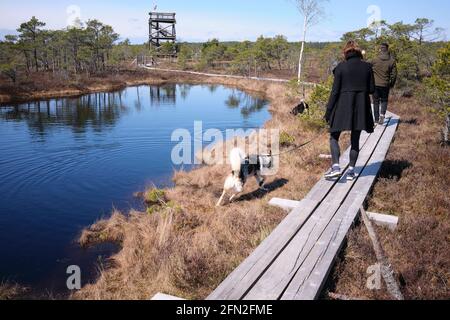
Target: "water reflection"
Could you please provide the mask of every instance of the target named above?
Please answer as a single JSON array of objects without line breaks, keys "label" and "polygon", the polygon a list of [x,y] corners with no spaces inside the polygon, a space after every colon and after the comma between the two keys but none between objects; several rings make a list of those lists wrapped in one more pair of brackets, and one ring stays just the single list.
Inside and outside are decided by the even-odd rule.
[{"label": "water reflection", "polygon": [[179,85],[178,86],[180,91],[180,95],[183,100],[186,100],[188,97],[191,90],[193,86],[194,85],[188,84],[181,84]]},{"label": "water reflection", "polygon": [[229,96],[225,102],[226,106],[231,109],[235,109],[240,108],[241,112],[244,118],[248,118],[253,113],[258,112],[264,109],[267,105],[267,101],[260,98],[251,96],[237,90],[232,90],[232,92]]},{"label": "water reflection", "polygon": [[122,102],[122,92],[117,92],[113,93],[96,93],[76,98],[55,99],[47,101],[40,101],[12,106],[13,107],[0,108],[0,118],[9,121],[26,122],[31,132],[39,135],[43,137],[57,124],[69,127],[76,133],[85,132],[87,127],[91,127],[96,131],[100,131],[110,128],[115,125],[119,117],[127,113],[127,109]]},{"label": "water reflection", "polygon": [[174,105],[176,104],[177,92],[177,85],[173,84],[166,84],[168,85],[160,86],[151,86],[150,89],[150,97],[151,105],[153,106],[170,105]]},{"label": "water reflection", "polygon": [[[144,109],[143,99],[144,89],[149,89],[151,106],[176,106],[178,93],[182,100],[188,99],[190,92],[194,85],[186,84],[169,84],[161,86],[150,86],[130,88],[121,91],[106,93],[95,93],[75,98],[54,99],[46,101],[39,101],[0,108],[0,119],[11,121],[26,122],[31,132],[41,137],[45,137],[55,124],[71,127],[74,133],[84,133],[89,126],[97,132],[109,129],[115,125],[120,117],[128,113],[131,106],[139,113]],[[224,104],[231,109],[239,109],[244,118],[248,118],[252,113],[259,112],[267,106],[267,101],[233,89]],[[216,92],[218,85],[205,86],[210,93]],[[123,101],[128,95],[132,95],[134,101],[130,104]]]},{"label": "water reflection", "polygon": [[[177,142],[172,142],[171,137],[175,129],[186,128],[194,138],[194,122],[202,120],[204,131],[214,128],[222,131],[241,128],[245,130],[262,126],[270,117],[263,100],[251,97],[239,91],[220,86],[213,87],[183,84],[161,86],[138,86],[111,93],[95,93],[76,98],[55,99],[9,106],[0,109],[0,242],[9,244],[0,247],[0,282],[4,279],[10,279],[19,283],[40,289],[65,290],[67,265],[79,265],[86,274],[95,261],[95,254],[87,257],[85,252],[74,248],[73,241],[84,227],[109,214],[113,207],[125,211],[136,205],[133,193],[152,185],[162,187],[170,185],[174,169],[180,168],[173,165],[171,153]],[[191,166],[184,166],[184,170],[190,170]]]}]

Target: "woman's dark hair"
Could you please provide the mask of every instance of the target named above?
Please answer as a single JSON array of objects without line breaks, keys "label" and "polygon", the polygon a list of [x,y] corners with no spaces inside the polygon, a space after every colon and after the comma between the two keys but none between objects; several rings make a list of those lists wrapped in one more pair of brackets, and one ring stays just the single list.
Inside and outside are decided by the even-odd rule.
[{"label": "woman's dark hair", "polygon": [[343,50],[344,58],[347,59],[351,56],[358,56],[361,58],[363,58],[363,56],[361,48],[359,46],[356,41],[351,40],[347,42]]}]

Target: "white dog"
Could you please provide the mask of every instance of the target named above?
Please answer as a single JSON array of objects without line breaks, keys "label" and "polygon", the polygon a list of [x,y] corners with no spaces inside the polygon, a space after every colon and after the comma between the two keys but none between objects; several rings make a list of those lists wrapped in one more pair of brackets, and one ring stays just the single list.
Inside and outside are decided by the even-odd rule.
[{"label": "white dog", "polygon": [[224,185],[224,190],[216,206],[221,206],[225,196],[230,192],[233,193],[229,200],[231,202],[238,195],[243,192],[244,186],[248,178],[254,176],[261,190],[268,191],[268,190],[264,188],[264,179],[262,175],[262,169],[271,169],[273,166],[273,160],[271,152],[267,155],[262,156],[262,155],[246,157],[245,153],[240,148],[234,148],[230,154],[230,160],[232,172],[227,178]]}]

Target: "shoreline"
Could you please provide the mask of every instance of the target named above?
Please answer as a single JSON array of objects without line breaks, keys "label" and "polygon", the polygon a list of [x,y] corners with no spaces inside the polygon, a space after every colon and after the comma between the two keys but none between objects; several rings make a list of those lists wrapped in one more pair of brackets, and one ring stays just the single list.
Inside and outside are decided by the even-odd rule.
[{"label": "shoreline", "polygon": [[[146,300],[158,292],[191,299],[202,299],[209,295],[270,233],[286,215],[285,211],[267,206],[270,198],[302,199],[328,167],[328,162],[318,159],[319,154],[329,152],[328,139],[324,137],[300,153],[283,155],[279,174],[266,182],[273,187],[268,195],[252,191],[258,187],[250,180],[245,195],[230,205],[217,209],[214,205],[221,193],[225,176],[230,169],[226,166],[206,166],[187,172],[175,172],[173,176],[174,187],[164,190],[168,203],[155,212],[112,212],[108,218],[98,221],[86,229],[94,246],[103,242],[115,242],[120,250],[110,258],[110,268],[101,269],[95,281],[72,295],[69,299],[115,300],[119,299]],[[422,172],[433,170],[445,176],[449,155],[448,149],[444,149],[439,145],[438,134],[440,127],[436,116],[428,112],[418,97],[408,98],[393,95],[391,109],[403,119],[372,195],[367,199],[369,210],[376,212],[391,212],[398,215],[402,222],[395,234],[378,230],[392,264],[408,283],[404,289],[407,299],[443,297],[449,292],[433,275],[444,271],[448,260],[445,237],[448,229],[448,214],[445,210],[448,199],[444,191],[448,178],[434,181],[432,176],[423,178]],[[150,72],[134,80],[124,79],[124,86],[178,83],[221,85],[264,96],[270,102],[269,109],[272,116],[262,128],[279,128],[293,137],[296,144],[314,135],[315,129],[289,114],[296,98],[286,94],[288,88],[284,85],[259,81],[170,75],[166,73]],[[386,291],[368,292],[365,286],[366,267],[375,261],[363,226],[356,226],[348,237],[348,244],[330,276],[330,285],[337,294],[376,299],[390,299]],[[407,262],[417,259],[419,253],[420,267],[412,266]],[[429,256],[429,246],[434,246],[437,254]],[[416,275],[425,266],[430,270]],[[435,266],[434,259],[439,259],[440,266]],[[414,144],[408,143],[412,139],[418,142]],[[413,153],[417,156],[413,159],[409,156]]]},{"label": "shoreline", "polygon": [[[93,93],[119,91],[128,87],[144,85],[161,85],[173,83],[206,84],[213,84],[229,86],[249,92],[262,93],[261,91],[255,89],[253,90],[246,85],[238,84],[242,82],[277,82],[270,79],[264,80],[259,80],[254,78],[236,77],[230,77],[223,75],[210,76],[206,74],[194,73],[191,74],[180,71],[172,70],[145,69],[139,71],[134,75],[132,70],[127,70],[127,73],[119,74],[116,78],[94,79],[92,84],[84,84],[83,81],[79,84],[69,86],[59,90],[52,89],[38,90],[26,90],[19,87],[11,87],[18,92],[11,93],[5,92],[7,89],[0,90],[0,107],[7,107],[9,103],[14,105],[36,101],[44,101],[52,99],[67,98],[74,98]],[[283,80],[277,83],[284,84],[288,82]],[[130,79],[131,76],[136,76],[136,79]]]},{"label": "shoreline", "polygon": [[[282,156],[279,174],[267,179],[266,184],[270,186],[270,193],[259,194],[255,181],[249,181],[243,196],[231,204],[216,209],[215,205],[223,187],[223,182],[230,169],[225,165],[203,166],[188,172],[175,172],[173,176],[174,187],[163,189],[164,204],[151,213],[133,211],[122,213],[114,210],[109,218],[101,220],[84,230],[79,240],[80,245],[89,247],[105,242],[119,243],[121,250],[110,258],[112,267],[102,271],[98,279],[73,295],[72,299],[147,299],[158,291],[178,296],[197,299],[205,298],[241,261],[245,259],[284,218],[288,214],[281,209],[270,207],[267,202],[273,197],[300,198],[307,193],[320,177],[328,164],[318,160],[317,155],[327,150],[327,140],[325,136],[314,145],[304,149],[301,154],[290,154]],[[312,138],[317,132],[289,113],[299,97],[288,96],[289,88],[283,83],[264,82],[252,79],[211,78],[197,75],[175,75],[159,83],[180,83],[221,85],[238,89],[248,93],[264,96],[269,102],[271,117],[261,128],[277,128],[293,137],[295,144]],[[127,274],[139,273],[131,280]],[[209,276],[205,278],[203,272],[208,272]],[[297,175],[296,181],[289,179]],[[224,152],[220,148],[215,152]]]},{"label": "shoreline", "polygon": [[[146,71],[147,77],[134,80],[125,80],[120,84],[94,84],[83,90],[75,89],[72,90],[68,89],[40,91],[27,95],[16,95],[14,99],[15,103],[25,103],[29,101],[43,101],[51,99],[77,97],[88,94],[98,92],[111,92],[121,90],[127,87],[146,85],[160,85],[176,83],[183,83],[197,85],[218,85],[237,89],[252,95],[266,99],[269,103],[267,109],[270,113],[270,117],[260,128],[266,127],[268,123],[272,121],[274,117],[274,113],[278,112],[273,107],[275,99],[268,97],[267,88],[274,85],[279,89],[284,88],[285,84],[258,81],[254,79],[241,79],[203,76],[199,75],[188,75],[172,74],[169,72],[162,72]],[[277,97],[285,99],[283,90],[277,90]],[[185,172],[187,175],[194,174],[202,167]],[[174,181],[176,173],[168,178]],[[95,246],[102,243],[93,243],[88,246]],[[104,242],[116,243],[119,242],[105,240]],[[91,280],[95,282],[99,280],[95,278]],[[0,107],[8,107],[1,104]],[[144,194],[143,190],[137,190]],[[108,258],[114,258],[114,254]],[[168,73],[172,77],[167,77]]]}]

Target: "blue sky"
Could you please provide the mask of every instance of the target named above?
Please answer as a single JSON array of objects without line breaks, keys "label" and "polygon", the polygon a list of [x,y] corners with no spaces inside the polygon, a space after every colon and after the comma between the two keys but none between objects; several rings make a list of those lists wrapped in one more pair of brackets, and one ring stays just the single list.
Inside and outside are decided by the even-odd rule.
[{"label": "blue sky", "polygon": [[[128,37],[134,42],[144,42],[148,32],[147,21],[148,13],[156,2],[159,11],[177,12],[179,39],[187,41],[202,41],[216,37],[222,40],[254,40],[258,35],[271,36],[279,34],[285,35],[292,41],[296,41],[300,38],[301,20],[292,0],[229,0],[225,1],[183,0],[169,0],[151,1],[131,0],[126,1],[112,0],[63,0],[57,1],[43,0],[39,1],[25,0],[0,0],[0,36],[16,29],[19,24],[34,15],[47,23],[47,28],[64,28],[74,12],[78,15],[78,8],[82,21],[96,18],[112,26],[124,38]],[[326,14],[323,20],[311,29],[308,41],[337,41],[344,32],[365,27],[370,16],[379,11],[367,10],[372,6],[378,6],[381,18],[390,22],[402,21],[411,24],[417,17],[425,17],[435,20],[435,25],[445,29],[447,36],[450,29],[450,20],[448,16],[450,9],[450,0],[331,0],[324,4]]]}]

